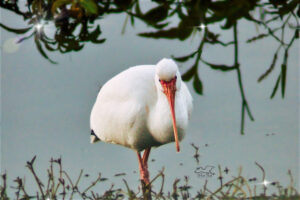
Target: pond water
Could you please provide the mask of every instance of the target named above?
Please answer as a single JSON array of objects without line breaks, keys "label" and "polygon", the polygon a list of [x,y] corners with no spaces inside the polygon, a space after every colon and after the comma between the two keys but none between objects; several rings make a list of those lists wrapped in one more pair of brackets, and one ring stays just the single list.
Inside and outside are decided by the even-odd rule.
[{"label": "pond water", "polygon": [[[27,39],[16,45],[14,41],[30,34],[17,35],[1,28],[1,172],[7,171],[10,184],[16,176],[25,177],[28,183],[32,183],[31,176],[25,167],[26,161],[37,155],[36,165],[38,173],[45,178],[50,158],[62,156],[64,168],[75,178],[81,169],[93,176],[100,172],[109,180],[98,187],[100,191],[109,188],[111,183],[124,188],[124,183],[120,180],[124,177],[134,189],[139,185],[138,164],[136,155],[132,150],[115,145],[103,143],[90,144],[89,115],[100,87],[113,76],[131,66],[146,64],[156,64],[161,58],[185,56],[197,50],[205,33],[204,28],[196,30],[186,38],[151,38],[138,35],[143,32],[154,32],[159,30],[137,17],[132,25],[125,12],[107,14],[93,23],[93,27],[100,26],[102,32],[97,39],[105,39],[104,43],[81,42],[85,45],[80,51],[65,53],[46,51],[48,58],[58,63],[54,65],[39,52],[33,38]],[[234,66],[236,53],[234,43],[228,46],[206,43],[203,47],[200,61],[196,70],[202,84],[202,90],[197,93],[193,86],[193,79],[187,82],[194,100],[194,109],[185,139],[181,143],[181,152],[177,154],[173,143],[156,148],[151,152],[149,166],[151,177],[154,177],[164,166],[166,179],[165,191],[170,191],[175,178],[183,179],[185,175],[190,176],[190,183],[194,189],[199,189],[207,179],[209,187],[214,188],[219,187],[218,166],[230,169],[227,178],[237,175],[239,167],[243,167],[243,175],[248,178],[256,177],[261,181],[261,170],[255,165],[255,161],[265,168],[267,181],[279,181],[283,185],[287,185],[290,180],[287,173],[290,168],[297,187],[299,180],[299,43],[297,39],[289,49],[285,84],[279,83],[278,90],[273,99],[269,98],[284,64],[284,48],[279,51],[274,69],[263,81],[257,82],[258,78],[269,68],[280,42],[270,36],[250,43],[245,41],[267,31],[264,27],[243,18],[238,20],[237,26],[239,70],[222,71],[211,68],[205,62],[222,65]],[[28,27],[26,20],[7,9],[1,8],[1,23],[14,28]],[[220,34],[219,40],[226,42],[234,41],[234,26],[222,30],[225,20],[214,23],[207,24],[207,30]],[[213,166],[213,171],[217,174],[210,177],[201,177],[195,171],[198,166]],[[195,62],[196,56],[184,62],[177,62],[183,75]],[[251,120],[246,109],[242,112],[243,99],[241,88],[255,121]],[[177,15],[165,19],[171,23],[166,27],[176,27],[181,20]],[[53,35],[56,28],[51,22],[43,28],[47,35]],[[286,27],[284,38],[288,43],[294,34],[294,29]],[[140,6],[144,13],[157,4],[144,1]],[[194,157],[195,149],[191,143],[199,147],[199,164]],[[283,23],[279,20],[270,24],[271,27],[278,27]],[[259,9],[254,9],[253,16],[259,16]],[[113,176],[122,172],[127,174],[122,177]],[[296,24],[295,18],[291,17],[291,24]],[[239,72],[242,83],[242,88],[239,82]],[[282,98],[282,87],[286,87]]]}]

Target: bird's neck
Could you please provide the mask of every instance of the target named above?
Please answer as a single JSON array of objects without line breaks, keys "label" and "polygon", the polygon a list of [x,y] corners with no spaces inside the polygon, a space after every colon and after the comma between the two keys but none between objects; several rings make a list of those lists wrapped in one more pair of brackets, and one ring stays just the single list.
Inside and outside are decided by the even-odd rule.
[{"label": "bird's neck", "polygon": [[[156,140],[161,143],[167,143],[173,141],[174,141],[174,137],[172,121],[170,107],[166,96],[163,92],[159,91],[157,91],[157,100],[155,104],[154,106],[153,104],[153,109],[151,109],[148,121],[148,127],[152,135],[155,139]],[[179,104],[178,100],[176,100],[176,93],[175,95],[175,113],[177,109],[177,111],[176,115],[180,115],[179,111],[177,107]],[[179,129],[179,136],[180,140],[182,138],[181,129]],[[181,122],[178,121],[177,126],[177,127],[181,127]]]},{"label": "bird's neck", "polygon": [[[168,123],[172,121],[171,116],[171,110],[170,105],[167,99],[167,97],[162,91],[158,91],[157,94],[157,100],[153,110],[156,116],[154,117],[160,120],[157,120],[163,123],[161,120],[162,120],[165,122],[169,121],[168,122]],[[177,99],[177,97],[176,99],[177,94],[175,92],[175,96],[174,107],[176,113]]]}]

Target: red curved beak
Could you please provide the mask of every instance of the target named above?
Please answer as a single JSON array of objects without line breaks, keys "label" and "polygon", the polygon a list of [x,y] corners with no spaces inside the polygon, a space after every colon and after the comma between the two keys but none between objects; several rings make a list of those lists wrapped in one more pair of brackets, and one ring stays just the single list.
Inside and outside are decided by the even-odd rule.
[{"label": "red curved beak", "polygon": [[164,90],[164,94],[165,94],[169,103],[170,108],[171,112],[173,126],[174,136],[176,145],[176,149],[178,153],[180,150],[178,135],[176,124],[176,119],[174,107],[175,107],[175,102],[176,84],[176,77],[174,78],[167,82],[168,81],[160,81],[162,86]]}]

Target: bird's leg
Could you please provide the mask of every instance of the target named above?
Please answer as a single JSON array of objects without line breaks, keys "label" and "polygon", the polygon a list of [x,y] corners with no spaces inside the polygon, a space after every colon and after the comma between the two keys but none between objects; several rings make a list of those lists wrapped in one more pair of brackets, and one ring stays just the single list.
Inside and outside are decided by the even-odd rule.
[{"label": "bird's leg", "polygon": [[148,164],[148,160],[151,148],[147,148],[147,150],[146,148],[143,154],[142,160],[144,169],[144,173],[146,178],[148,181],[149,184],[149,177]]},{"label": "bird's leg", "polygon": [[152,148],[147,148],[146,150],[145,148],[145,152],[144,150],[142,161],[143,159],[143,163],[146,169],[147,168],[148,170],[148,160],[151,149]]},{"label": "bird's leg", "polygon": [[149,148],[145,150],[142,158],[139,152],[137,152],[138,156],[140,172],[141,181],[142,183],[142,187],[143,195],[145,200],[151,200],[151,185],[149,179],[149,175],[147,162],[149,157],[150,151],[151,148]]},{"label": "bird's leg", "polygon": [[138,159],[139,163],[140,177],[142,181],[146,184],[149,184],[149,173],[147,167],[145,167],[143,160],[139,152],[137,152]]}]

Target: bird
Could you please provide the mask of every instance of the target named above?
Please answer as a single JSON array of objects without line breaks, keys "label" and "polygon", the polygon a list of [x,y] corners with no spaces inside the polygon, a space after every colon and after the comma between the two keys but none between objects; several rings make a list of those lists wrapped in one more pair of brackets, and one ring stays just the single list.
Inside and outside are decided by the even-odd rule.
[{"label": "bird", "polygon": [[140,179],[144,184],[149,184],[148,158],[152,147],[157,147],[164,144],[175,142],[176,152],[180,151],[179,141],[183,139],[191,114],[193,107],[193,100],[188,88],[182,80],[178,67],[173,59],[164,58],[154,65],[140,65],[129,68],[116,75],[105,83],[100,90],[97,97],[91,112],[90,119],[91,137],[90,135],[91,144],[100,141],[124,146],[133,150],[137,153],[140,173]]}]

